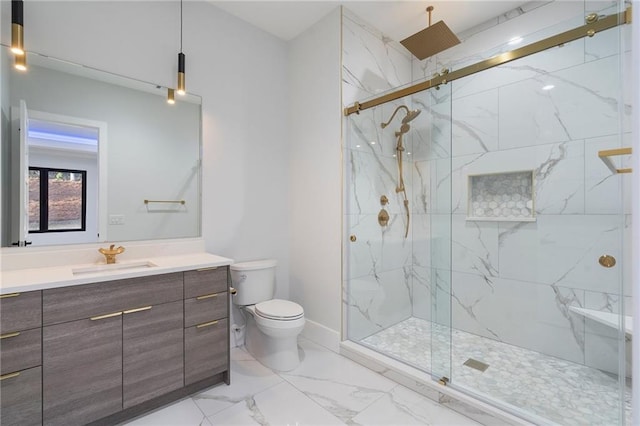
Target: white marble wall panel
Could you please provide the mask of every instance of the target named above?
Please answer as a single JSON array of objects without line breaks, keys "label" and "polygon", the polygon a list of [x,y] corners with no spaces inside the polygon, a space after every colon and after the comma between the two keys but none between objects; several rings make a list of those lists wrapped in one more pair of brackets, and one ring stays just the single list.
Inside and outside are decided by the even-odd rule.
[{"label": "white marble wall panel", "polygon": [[581,291],[554,285],[541,285],[536,283],[508,280],[497,278],[489,287],[482,276],[454,272],[452,292],[453,327],[507,343],[523,347],[576,362],[584,362],[584,318],[567,310],[569,305],[582,306],[584,297]]},{"label": "white marble wall panel", "polygon": [[451,126],[451,99],[450,95],[451,85],[447,85],[437,90],[434,89],[417,95],[412,97],[412,103],[414,107],[423,111],[425,118],[421,121],[422,125],[415,128],[414,135],[415,140],[414,153],[414,157],[418,160],[441,158],[447,158],[451,156],[451,137],[452,133]]},{"label": "white marble wall panel", "polygon": [[453,158],[452,165],[452,184],[453,199],[451,203],[454,213],[467,215],[468,187],[468,176],[472,175],[534,170],[536,206],[536,214],[579,214],[584,213],[584,146],[581,140],[556,144],[550,144],[464,156]]},{"label": "white marble wall panel", "polygon": [[430,213],[432,210],[432,197],[434,193],[432,183],[436,181],[437,175],[436,162],[431,160],[416,161],[411,164],[412,182],[412,198],[411,209],[414,214],[419,213]]},{"label": "white marble wall panel", "polygon": [[349,105],[411,81],[411,58],[407,51],[397,42],[392,40],[377,29],[365,22],[347,9],[343,7],[343,34],[342,39],[343,61],[343,105]]},{"label": "white marble wall panel", "polygon": [[477,274],[483,277],[487,285],[491,287],[493,279],[499,275],[498,222],[466,221],[465,217],[461,215],[452,215],[452,270],[459,272],[464,272]]},{"label": "white marble wall panel", "polygon": [[[521,59],[457,80],[453,84],[453,99],[472,95],[487,90],[498,88],[550,73],[583,63],[584,59],[584,43],[581,39],[567,44],[561,47],[554,48]],[[514,46],[509,46],[506,50],[512,50]],[[478,61],[470,61],[471,64]],[[493,56],[488,54],[487,58]]]},{"label": "white marble wall panel", "polygon": [[[398,180],[397,160],[392,157],[383,157],[373,153],[367,153],[359,151],[349,151],[348,156],[349,166],[347,178],[348,192],[348,203],[347,207],[350,214],[378,214],[381,208],[380,197],[385,194],[390,202],[384,207],[390,214],[401,213],[404,209],[402,194],[395,193]],[[405,185],[410,191],[411,187],[411,176],[408,172],[405,178]]]},{"label": "white marble wall panel", "polygon": [[494,151],[498,149],[498,90],[488,90],[476,94],[454,99],[452,103],[452,153],[453,157],[464,155]]},{"label": "white marble wall panel", "polygon": [[617,258],[621,256],[622,225],[621,217],[613,215],[545,215],[537,217],[537,223],[501,223],[499,238],[499,269],[501,278],[555,285],[572,288],[615,293],[619,287],[621,272],[619,268],[604,268],[597,262],[601,254],[607,253]]},{"label": "white marble wall panel", "polygon": [[413,266],[413,283],[412,316],[429,321],[431,320],[432,310],[432,300],[434,300],[433,288],[431,285],[431,268],[427,268],[419,266]]},{"label": "white marble wall panel", "polygon": [[404,238],[405,229],[404,220],[404,214],[392,214],[387,226],[381,228],[376,215],[348,216],[349,234],[357,237],[357,241],[348,243],[345,255],[348,262],[347,278],[354,278],[369,275],[377,275],[381,272],[408,266],[412,264],[412,251],[411,240]]},{"label": "white marble wall panel", "polygon": [[412,216],[412,225],[411,229],[412,247],[411,253],[412,257],[412,264],[415,266],[430,268],[432,260],[431,255],[431,248],[432,244],[431,239],[432,215],[422,213],[414,213]]},{"label": "white marble wall panel", "polygon": [[[621,74],[617,57],[609,57],[500,88],[500,149],[505,149],[602,136],[619,133],[620,113],[631,115],[631,107],[623,107],[621,112],[618,103],[619,79],[602,77]],[[554,85],[551,90],[543,90],[550,85]]]},{"label": "white marble wall panel", "polygon": [[411,292],[412,288],[411,279],[412,281],[411,267],[384,272],[374,275],[350,279],[346,303],[348,307],[348,338],[356,341],[410,317],[412,312]]}]

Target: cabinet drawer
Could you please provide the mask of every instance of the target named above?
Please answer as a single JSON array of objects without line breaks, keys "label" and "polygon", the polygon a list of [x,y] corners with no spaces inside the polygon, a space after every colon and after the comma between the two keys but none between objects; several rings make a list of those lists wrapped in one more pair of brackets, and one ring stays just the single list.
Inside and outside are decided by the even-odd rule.
[{"label": "cabinet drawer", "polygon": [[209,294],[227,291],[228,283],[228,266],[222,266],[217,268],[209,268],[200,270],[184,272],[184,281],[185,289],[184,298],[186,299]]},{"label": "cabinet drawer", "polygon": [[185,385],[187,386],[200,380],[208,378],[223,371],[227,371],[229,367],[229,356],[228,323],[227,319],[220,319],[216,324],[206,325],[200,327],[196,326],[185,329]]},{"label": "cabinet drawer", "polygon": [[42,390],[41,367],[37,367],[17,372],[13,375],[6,375],[0,379],[0,424],[3,426],[21,426],[42,425]]},{"label": "cabinet drawer", "polygon": [[220,293],[215,293],[184,300],[185,322],[184,327],[189,327],[206,322],[228,317],[228,304],[227,291]]},{"label": "cabinet drawer", "polygon": [[0,334],[36,328],[42,326],[42,291],[32,291],[29,292],[9,294],[0,296]]},{"label": "cabinet drawer", "polygon": [[1,335],[0,344],[0,374],[5,374],[41,365],[41,328],[9,333]]},{"label": "cabinet drawer", "polygon": [[47,325],[82,319],[129,309],[181,300],[183,296],[183,278],[181,272],[176,273],[157,275],[76,286],[53,289],[43,291],[43,324]]}]

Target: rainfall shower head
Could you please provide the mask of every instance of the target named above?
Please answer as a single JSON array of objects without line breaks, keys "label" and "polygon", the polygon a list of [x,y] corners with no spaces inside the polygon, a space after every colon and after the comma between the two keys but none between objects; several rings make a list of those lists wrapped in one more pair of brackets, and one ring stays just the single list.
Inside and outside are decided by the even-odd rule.
[{"label": "rainfall shower head", "polygon": [[384,129],[393,119],[397,113],[400,109],[404,109],[407,111],[407,115],[403,118],[402,123],[403,125],[408,123],[413,120],[420,114],[421,110],[415,109],[417,110],[409,110],[405,105],[401,105],[395,109],[392,115],[388,121],[384,123],[381,123],[381,127]]},{"label": "rainfall shower head", "polygon": [[421,112],[422,111],[417,109],[415,110],[409,111],[405,117],[402,121],[402,124],[406,124],[415,119]]},{"label": "rainfall shower head", "polygon": [[399,42],[418,59],[423,60],[460,43],[460,41],[456,36],[443,21],[439,21],[431,26],[431,13],[435,7],[430,6],[426,9],[429,15],[429,26],[423,30]]}]

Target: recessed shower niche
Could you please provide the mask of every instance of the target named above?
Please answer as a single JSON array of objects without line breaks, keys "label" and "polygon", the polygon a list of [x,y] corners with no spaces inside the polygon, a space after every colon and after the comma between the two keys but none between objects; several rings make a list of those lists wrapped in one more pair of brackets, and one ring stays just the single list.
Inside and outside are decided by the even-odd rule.
[{"label": "recessed shower niche", "polygon": [[474,175],[468,175],[468,203],[467,220],[486,221],[535,221],[534,170]]}]

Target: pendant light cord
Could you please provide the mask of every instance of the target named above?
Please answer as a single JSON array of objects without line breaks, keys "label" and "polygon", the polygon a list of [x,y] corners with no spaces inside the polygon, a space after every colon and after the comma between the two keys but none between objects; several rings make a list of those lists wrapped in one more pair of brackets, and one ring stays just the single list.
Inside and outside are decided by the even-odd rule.
[{"label": "pendant light cord", "polygon": [[183,0],[180,0],[180,52],[182,52],[183,42]]}]

